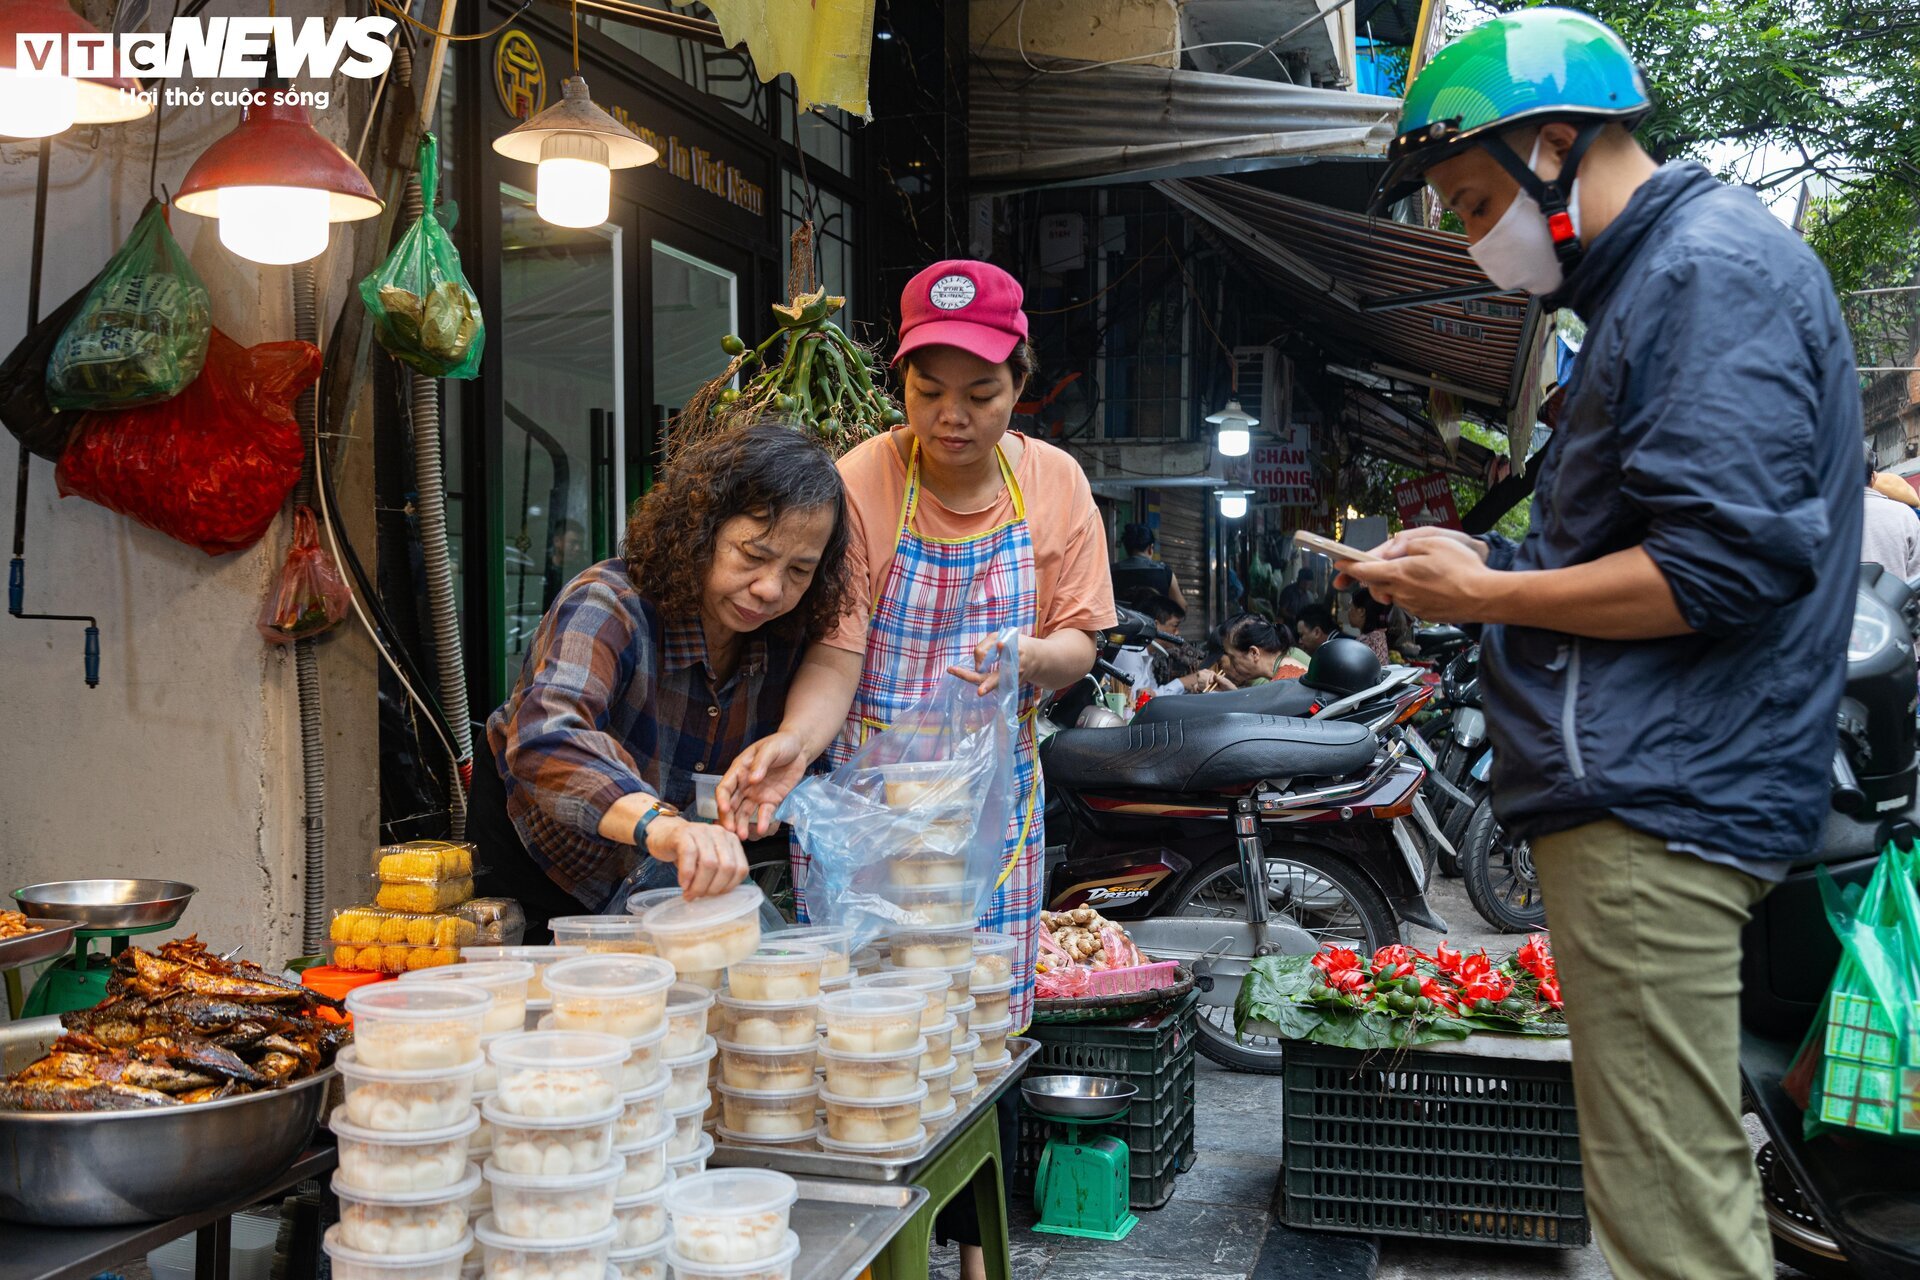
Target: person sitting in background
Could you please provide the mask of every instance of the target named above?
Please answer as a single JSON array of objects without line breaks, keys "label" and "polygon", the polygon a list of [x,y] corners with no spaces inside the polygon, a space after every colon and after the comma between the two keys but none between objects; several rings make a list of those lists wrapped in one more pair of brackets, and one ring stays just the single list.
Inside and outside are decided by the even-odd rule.
[{"label": "person sitting in background", "polygon": [[1305,675],[1311,660],[1294,646],[1292,634],[1284,624],[1274,624],[1256,614],[1243,614],[1227,622],[1224,640],[1227,674],[1241,687],[1250,687],[1278,679],[1297,679]]},{"label": "person sitting in background", "polygon": [[1348,622],[1350,631],[1370,648],[1384,665],[1391,660],[1387,631],[1390,619],[1389,607],[1377,601],[1363,589],[1354,591],[1349,599]]},{"label": "person sitting in background", "polygon": [[1297,626],[1303,613],[1318,603],[1311,583],[1312,573],[1307,569],[1301,569],[1293,582],[1286,586],[1280,594],[1277,606],[1279,620]]},{"label": "person sitting in background", "polygon": [[1912,487],[1903,478],[1875,472],[1868,461],[1861,557],[1862,563],[1876,563],[1907,581],[1920,576],[1920,524],[1910,503],[1898,495],[1900,488],[1913,497]]},{"label": "person sitting in background", "polygon": [[1184,609],[1185,601],[1174,571],[1153,554],[1157,546],[1157,538],[1151,526],[1137,522],[1126,524],[1119,538],[1126,557],[1113,563],[1111,570],[1114,595],[1117,602],[1136,608],[1148,608],[1153,597],[1164,596]]},{"label": "person sitting in background", "polygon": [[1296,638],[1298,648],[1310,663],[1311,656],[1338,631],[1331,610],[1323,605],[1316,605],[1303,610],[1296,622]]},{"label": "person sitting in background", "polygon": [[1126,675],[1134,698],[1144,693],[1157,697],[1184,693],[1229,690],[1235,687],[1233,682],[1208,666],[1202,653],[1179,637],[1179,625],[1187,613],[1182,606],[1164,595],[1143,601],[1156,624],[1160,636],[1143,649],[1124,649],[1113,658],[1113,664]]}]

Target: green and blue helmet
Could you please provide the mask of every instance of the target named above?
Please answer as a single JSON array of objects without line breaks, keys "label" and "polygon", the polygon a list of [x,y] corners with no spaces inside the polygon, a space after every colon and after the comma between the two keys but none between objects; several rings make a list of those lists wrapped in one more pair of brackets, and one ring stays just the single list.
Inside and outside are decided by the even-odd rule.
[{"label": "green and blue helmet", "polygon": [[[1429,167],[1476,145],[1485,147],[1512,173],[1521,164],[1499,136],[1517,125],[1589,121],[1592,133],[1612,121],[1632,130],[1653,108],[1645,79],[1619,35],[1595,18],[1567,8],[1539,7],[1502,15],[1470,30],[1437,52],[1406,93],[1399,132],[1388,148],[1388,169],[1373,200],[1375,212],[1419,190]],[[1572,155],[1567,173],[1554,186],[1571,186]]]}]

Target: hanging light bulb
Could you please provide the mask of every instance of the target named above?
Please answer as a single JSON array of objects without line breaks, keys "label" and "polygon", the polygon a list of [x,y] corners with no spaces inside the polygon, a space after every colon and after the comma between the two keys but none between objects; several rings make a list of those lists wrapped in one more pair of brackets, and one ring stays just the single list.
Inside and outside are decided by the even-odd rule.
[{"label": "hanging light bulb", "polygon": [[189,169],[174,204],[185,213],[218,218],[221,243],[238,256],[266,265],[287,265],[315,258],[327,248],[331,224],[377,216],[383,207],[367,178],[346,153],[316,132],[306,107],[274,100],[283,82],[271,76],[249,98],[237,127],[208,147]]},{"label": "hanging light bulb", "polygon": [[[85,78],[63,74],[60,62],[70,34],[98,38],[103,51],[112,48],[101,34],[62,0],[0,0],[0,135],[15,138],[53,137],[76,124],[118,123],[140,118],[149,113],[153,105],[138,95],[139,83],[131,78],[108,76]],[[17,62],[19,35],[47,36],[54,41],[48,66],[43,71]]]},{"label": "hanging light bulb", "polygon": [[610,213],[611,170],[653,164],[660,152],[592,102],[585,80],[577,74],[564,81],[561,101],[496,139],[492,149],[505,157],[537,165],[535,207],[541,219],[560,226],[586,228],[604,224]]},{"label": "hanging light bulb", "polygon": [[1241,489],[1225,489],[1217,491],[1220,514],[1224,519],[1238,519],[1244,517],[1248,511],[1250,491]]},{"label": "hanging light bulb", "polygon": [[1250,451],[1250,429],[1258,424],[1258,420],[1245,412],[1237,398],[1230,398],[1223,409],[1207,416],[1206,421],[1218,428],[1217,447],[1221,455],[1229,457],[1244,456]]}]

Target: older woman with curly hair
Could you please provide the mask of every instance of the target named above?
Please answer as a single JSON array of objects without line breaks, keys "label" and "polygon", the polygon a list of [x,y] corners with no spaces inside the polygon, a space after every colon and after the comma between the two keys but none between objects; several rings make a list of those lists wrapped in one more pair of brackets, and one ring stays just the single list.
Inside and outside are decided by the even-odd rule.
[{"label": "older woman with curly hair", "polygon": [[692,803],[694,773],[723,773],[739,749],[778,728],[791,681],[807,645],[835,630],[847,581],[845,498],[833,461],[822,448],[782,425],[760,425],[710,439],[680,453],[631,515],[622,557],[591,566],[563,587],[540,624],[514,690],[487,722],[489,758],[476,770],[468,833],[481,849],[483,892],[518,898],[527,914],[530,941],[544,940],[551,917],[603,910],[635,869],[644,888],[674,884],[693,897],[726,891],[741,882],[748,868],[740,838],[717,824],[688,822],[678,812]]}]

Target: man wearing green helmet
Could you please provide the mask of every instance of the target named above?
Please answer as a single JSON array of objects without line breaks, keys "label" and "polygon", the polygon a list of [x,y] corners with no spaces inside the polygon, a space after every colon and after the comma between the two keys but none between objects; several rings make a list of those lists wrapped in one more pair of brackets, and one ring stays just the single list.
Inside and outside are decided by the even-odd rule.
[{"label": "man wearing green helmet", "polygon": [[1758,1186],[1740,1118],[1738,1063],[1739,934],[1755,901],[1820,844],[1860,547],[1860,406],[1854,353],[1821,263],[1750,191],[1721,185],[1697,163],[1655,164],[1629,133],[1651,108],[1644,80],[1617,35],[1584,13],[1539,7],[1495,18],[1442,49],[1409,90],[1380,202],[1431,187],[1464,223],[1472,254],[1495,284],[1577,312],[1589,326],[1551,445],[1541,459],[1531,531],[1520,546],[1426,527],[1396,535],[1373,563],[1343,565],[1346,578],[1432,622],[1480,622],[1496,811],[1506,829],[1528,840],[1547,906],[1570,1024],[1588,1202],[1601,1246],[1619,1278],[1761,1280],[1774,1274]]}]

